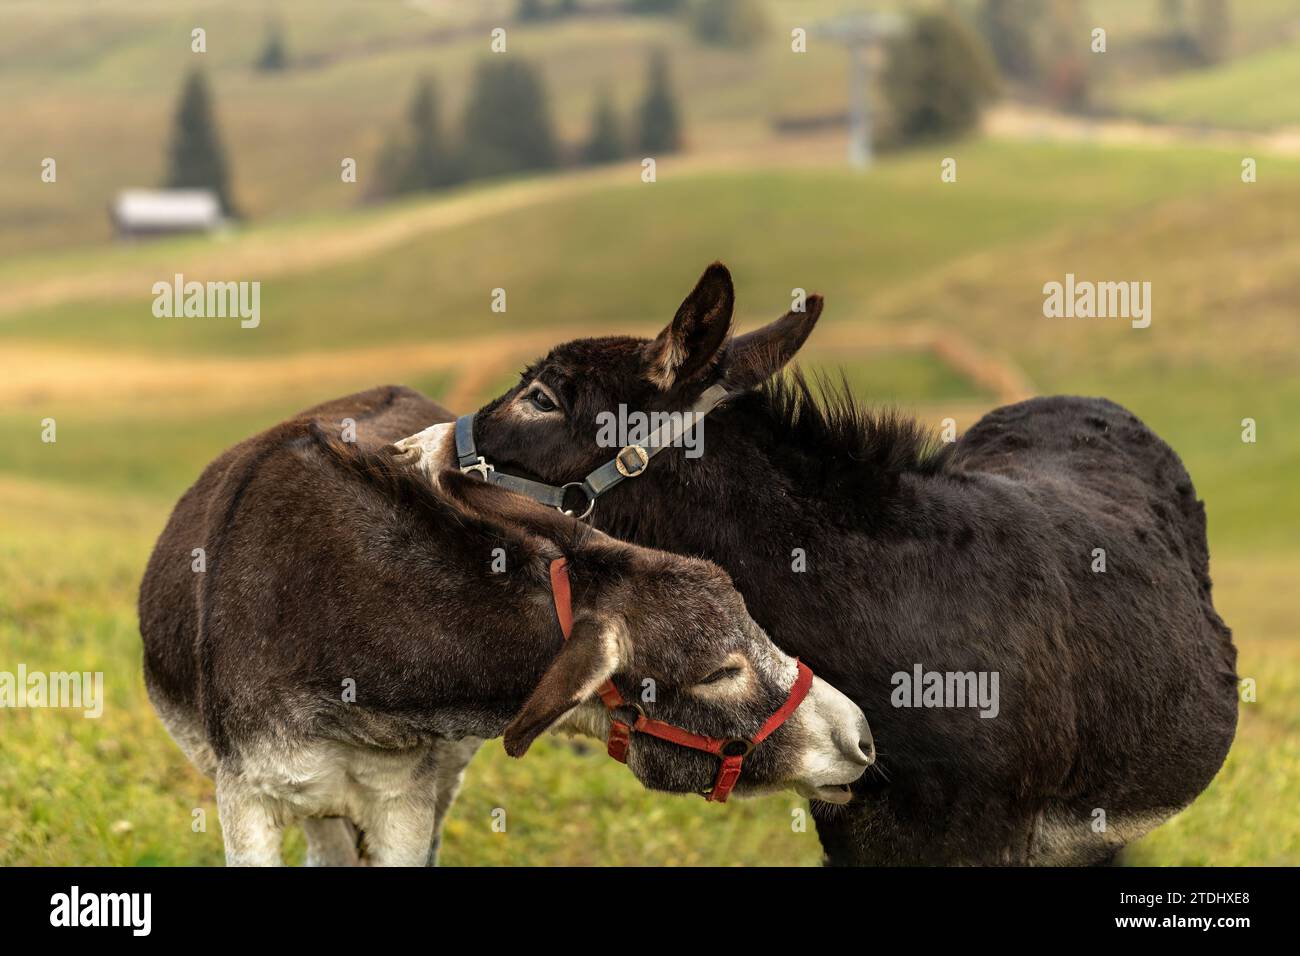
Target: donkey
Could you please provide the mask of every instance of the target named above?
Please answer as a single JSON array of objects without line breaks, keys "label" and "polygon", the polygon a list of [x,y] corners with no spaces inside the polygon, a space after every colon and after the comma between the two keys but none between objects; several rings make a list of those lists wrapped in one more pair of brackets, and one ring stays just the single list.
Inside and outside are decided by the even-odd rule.
[{"label": "donkey", "polygon": [[[484,739],[503,735],[508,754],[521,757],[539,734],[553,727],[608,740],[645,787],[672,792],[751,795],[789,787],[822,801],[841,801],[875,756],[861,710],[774,645],[754,624],[724,571],[702,560],[640,548],[592,531],[575,534],[572,522],[531,502],[453,471],[431,482],[402,450],[366,442],[342,442],[312,412],[238,445],[216,460],[180,502],[149,563],[139,596],[147,688],[163,722],[194,764],[214,778],[228,864],[275,865],[285,824],[303,822],[312,863],[356,863],[354,827],[363,834],[366,859],[378,865],[420,865],[436,859],[438,836],[469,759]],[[324,407],[329,417],[381,418],[385,429],[439,409],[405,390],[390,390],[387,400],[369,392]],[[196,542],[207,552],[203,574],[190,571]]]},{"label": "donkey", "polygon": [[[458,423],[457,463],[588,519],[606,532],[644,546],[704,557],[726,568],[758,624],[854,700],[870,720],[882,756],[873,772],[859,779],[848,807],[812,806],[830,864],[1090,864],[1110,861],[1121,847],[1188,805],[1220,769],[1234,736],[1237,711],[1235,646],[1211,599],[1204,509],[1178,456],[1130,412],[1103,398],[1043,397],[993,410],[953,444],[937,446],[914,420],[860,408],[846,388],[824,383],[819,397],[800,373],[781,374],[812,331],[824,307],[819,296],[767,326],[733,338],[734,289],[728,271],[715,262],[655,339],[610,337],[569,341],[529,367],[515,387]],[[622,406],[645,412],[704,411],[702,457],[687,457],[659,432],[616,450],[600,446],[597,416]],[[976,708],[953,690],[996,687],[997,706]]]}]

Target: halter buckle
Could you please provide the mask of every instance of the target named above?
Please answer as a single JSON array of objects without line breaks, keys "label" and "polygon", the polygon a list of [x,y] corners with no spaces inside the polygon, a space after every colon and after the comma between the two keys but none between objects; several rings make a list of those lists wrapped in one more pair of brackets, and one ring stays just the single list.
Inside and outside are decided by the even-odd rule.
[{"label": "halter buckle", "polygon": [[[640,445],[629,445],[623,447],[615,457],[616,470],[624,477],[629,478],[639,476],[648,467],[649,455],[646,449]],[[629,464],[625,462],[624,456],[630,453],[637,459],[632,463],[637,464],[636,470],[629,470]]]},{"label": "halter buckle", "polygon": [[486,462],[485,456],[478,456],[475,463],[461,467],[461,473],[478,472],[484,481],[488,481],[488,473],[495,470],[493,466]]}]

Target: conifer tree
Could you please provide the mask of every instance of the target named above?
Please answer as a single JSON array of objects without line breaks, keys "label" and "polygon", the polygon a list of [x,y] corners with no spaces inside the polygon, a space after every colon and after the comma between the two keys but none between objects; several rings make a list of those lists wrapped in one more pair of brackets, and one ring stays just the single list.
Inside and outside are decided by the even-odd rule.
[{"label": "conifer tree", "polygon": [[409,144],[405,190],[430,190],[449,185],[455,178],[450,153],[443,139],[436,89],[433,80],[425,78],[418,83],[408,114]]},{"label": "conifer tree", "polygon": [[494,57],[480,63],[466,109],[464,124],[464,143],[467,168],[475,175],[490,175],[553,167],[558,160],[546,93],[540,74],[533,66],[519,59]]},{"label": "conifer tree", "polygon": [[638,145],[641,151],[648,155],[672,152],[680,148],[681,136],[679,116],[669,79],[666,57],[661,50],[652,55],[649,67],[647,89],[641,106]]},{"label": "conifer tree", "polygon": [[168,159],[166,186],[174,188],[207,188],[215,193],[225,214],[229,216],[238,215],[230,192],[227,162],[217,127],[211,99],[203,72],[195,70],[187,77],[176,112]]},{"label": "conifer tree", "polygon": [[269,26],[266,42],[257,62],[257,68],[264,72],[276,72],[286,69],[288,65],[288,56],[281,30],[278,24],[273,23]]},{"label": "conifer tree", "polygon": [[583,160],[591,164],[599,164],[613,162],[624,155],[624,148],[617,115],[608,93],[602,92],[597,98],[593,112],[591,128],[589,137],[583,148]]}]

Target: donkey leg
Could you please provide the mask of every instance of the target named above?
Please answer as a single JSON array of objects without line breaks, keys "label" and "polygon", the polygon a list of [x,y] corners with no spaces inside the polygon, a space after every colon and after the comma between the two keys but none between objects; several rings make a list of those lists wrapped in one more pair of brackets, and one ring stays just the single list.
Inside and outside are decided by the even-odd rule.
[{"label": "donkey leg", "polygon": [[356,866],[361,863],[357,847],[359,831],[344,817],[305,818],[301,824],[307,844],[306,865],[314,867],[333,867]]},{"label": "donkey leg", "polygon": [[424,794],[406,794],[372,801],[365,809],[364,819],[359,822],[365,833],[365,855],[368,863],[375,866],[424,866],[429,856],[435,817],[435,801]]},{"label": "donkey leg", "polygon": [[283,866],[281,855],[282,824],[267,801],[245,782],[239,772],[218,769],[216,792],[219,818],[223,834],[227,866]]},{"label": "donkey leg", "polygon": [[431,844],[426,862],[426,866],[436,866],[440,849],[442,830],[446,816],[457,795],[462,784],[465,770],[474,755],[484,742],[481,738],[468,737],[458,740],[440,742],[436,748],[437,770],[435,776],[435,818]]}]

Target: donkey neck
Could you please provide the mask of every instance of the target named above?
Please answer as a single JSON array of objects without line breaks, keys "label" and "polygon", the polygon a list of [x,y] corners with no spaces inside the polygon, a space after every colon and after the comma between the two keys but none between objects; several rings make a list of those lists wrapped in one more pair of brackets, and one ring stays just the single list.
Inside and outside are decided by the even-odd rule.
[{"label": "donkey neck", "polygon": [[[834,610],[846,580],[863,580],[873,557],[914,536],[916,523],[930,524],[951,506],[931,481],[938,462],[922,458],[920,467],[908,467],[911,458],[888,446],[913,439],[915,426],[886,419],[877,425],[896,434],[859,436],[868,454],[858,458],[847,441],[821,448],[791,430],[759,393],[712,414],[707,420],[702,457],[690,461],[678,450],[650,467],[664,472],[639,487],[635,481],[596,507],[596,524],[614,535],[646,546],[708,558],[728,571],[755,619],[789,652],[812,656],[818,630],[831,614],[853,616],[849,608]],[[863,427],[878,427],[869,418]]]}]

